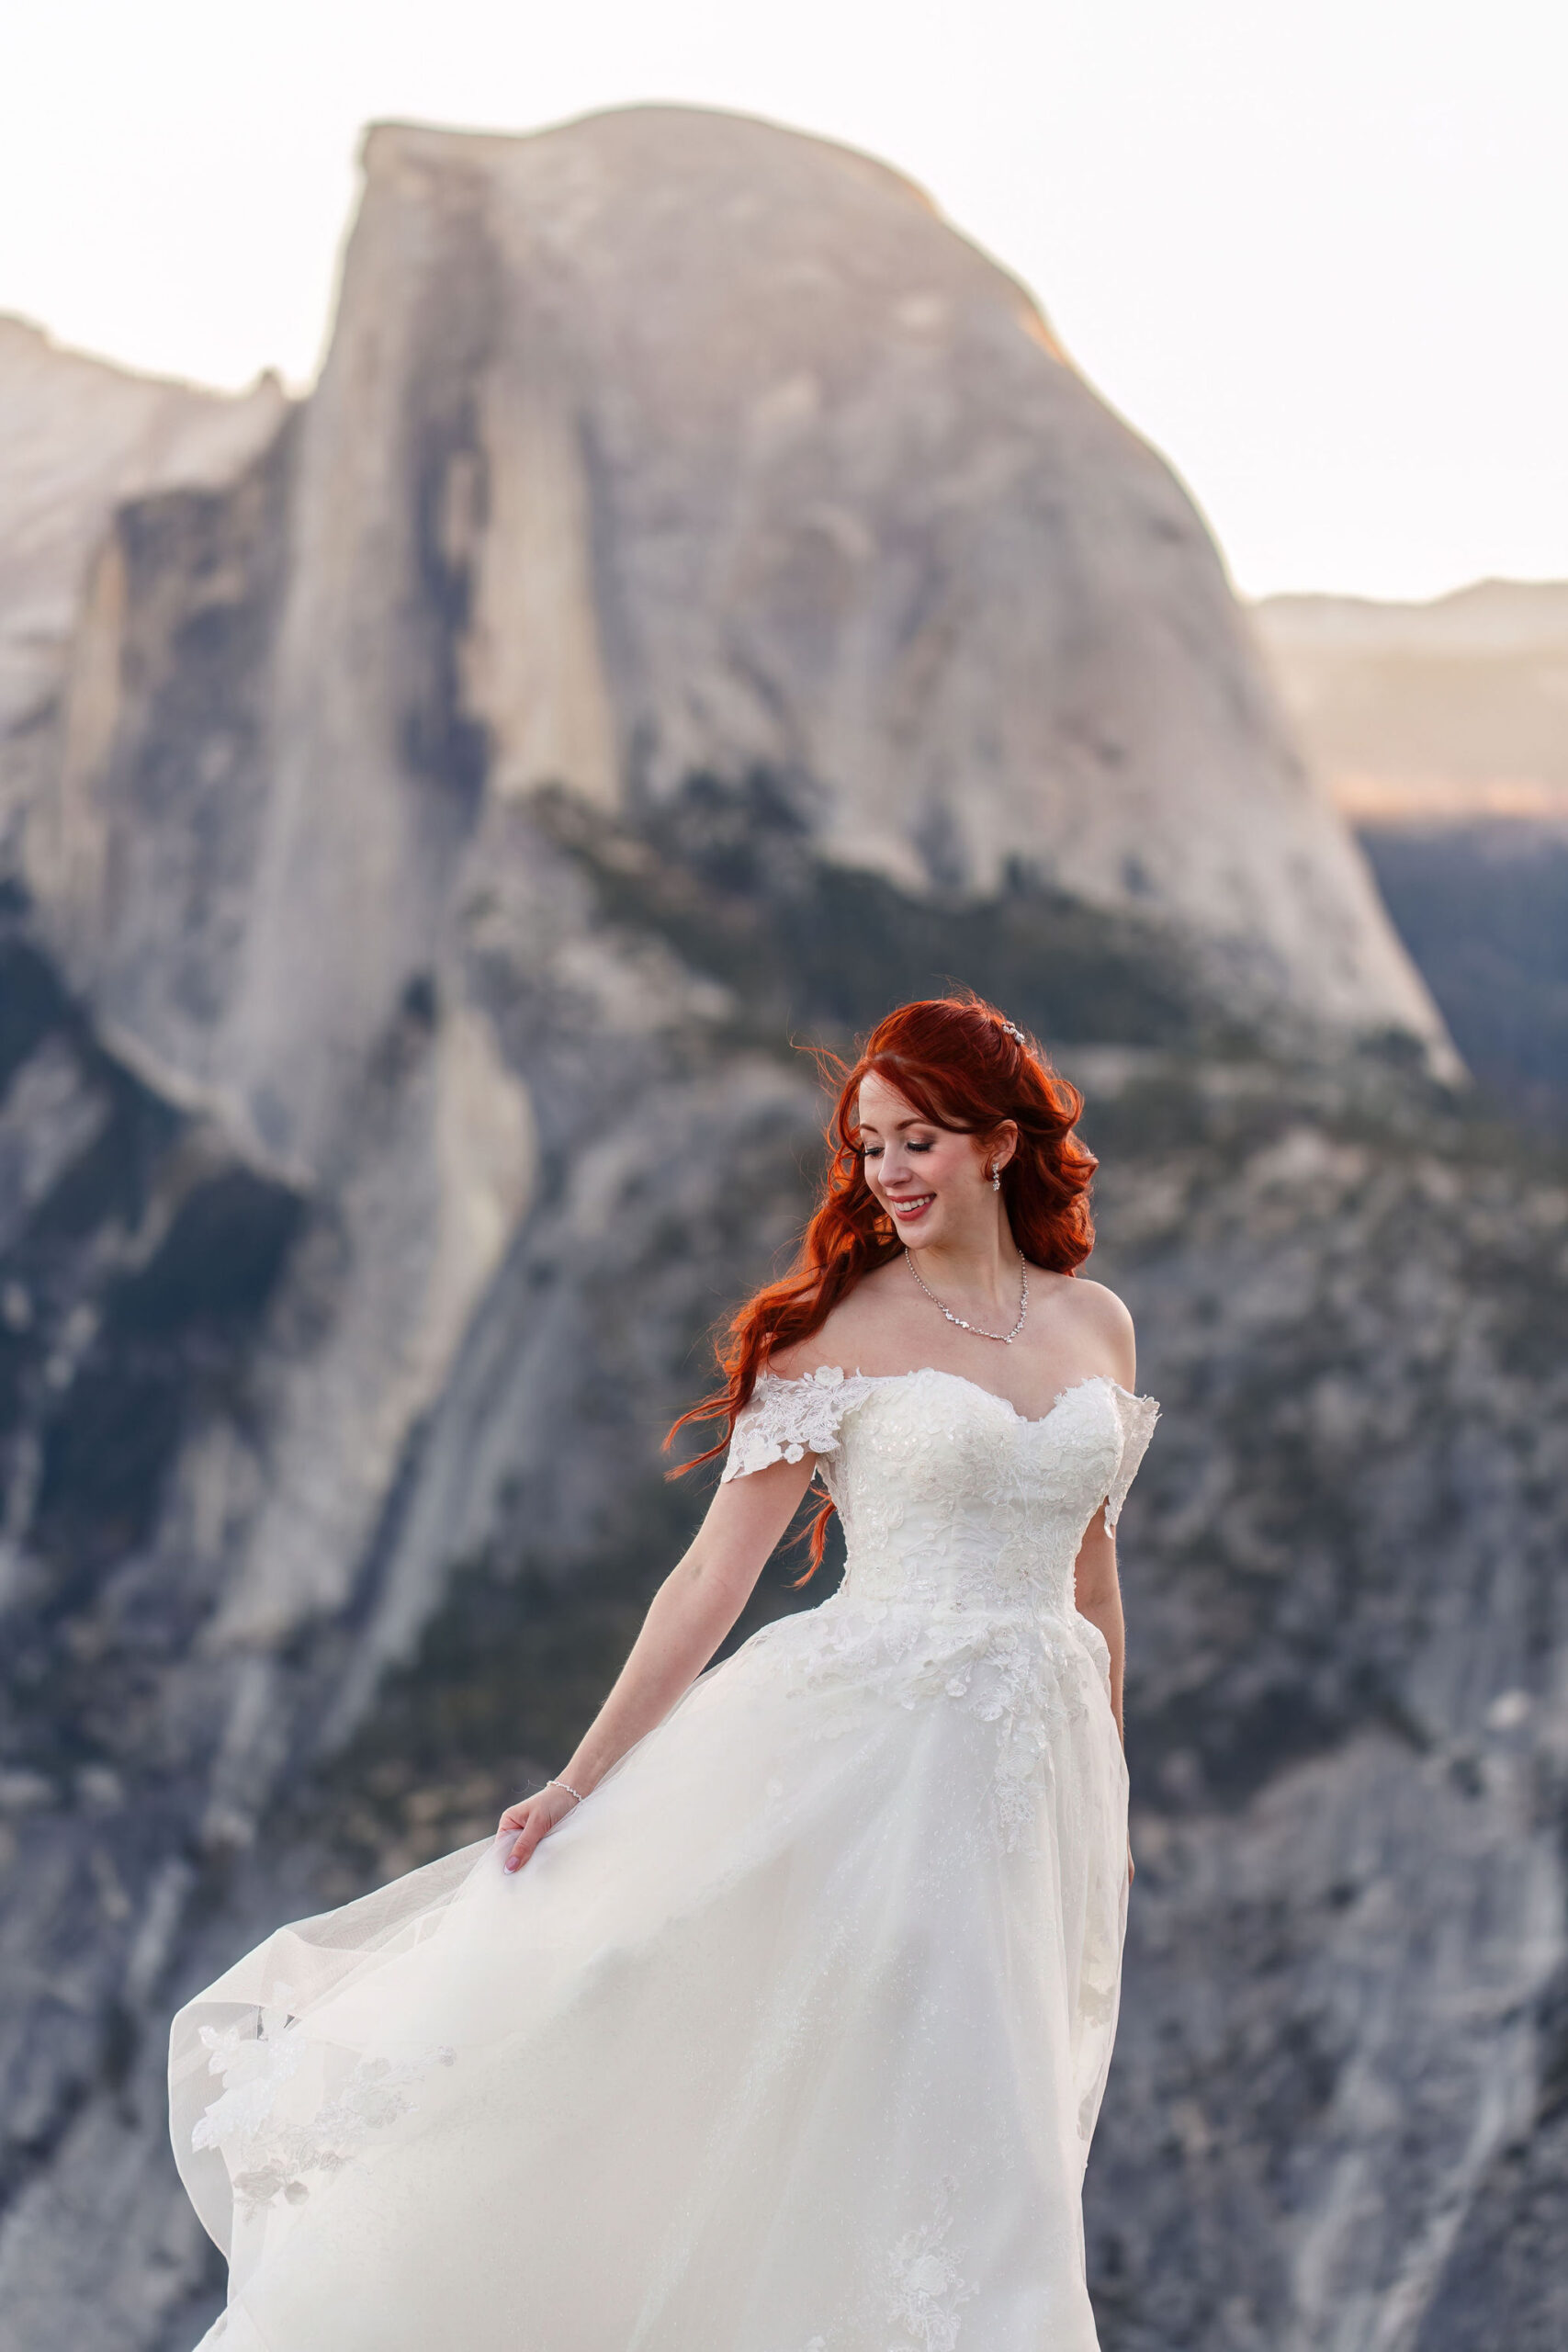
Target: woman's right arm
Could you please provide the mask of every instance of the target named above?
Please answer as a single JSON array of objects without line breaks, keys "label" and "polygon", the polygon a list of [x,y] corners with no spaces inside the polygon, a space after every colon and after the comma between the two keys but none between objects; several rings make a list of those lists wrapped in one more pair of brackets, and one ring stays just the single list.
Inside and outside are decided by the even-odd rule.
[{"label": "woman's right arm", "polygon": [[[809,1453],[795,1464],[782,1461],[719,1486],[694,1542],[656,1593],[632,1650],[606,1701],[559,1777],[583,1799],[630,1748],[661,1722],[706,1665],[738,1620],[763,1566],[787,1530],[817,1465]],[[574,1798],[554,1783],[503,1813],[498,1834],[516,1835],[506,1869],[520,1869],[551,1828],[573,1808]]]}]

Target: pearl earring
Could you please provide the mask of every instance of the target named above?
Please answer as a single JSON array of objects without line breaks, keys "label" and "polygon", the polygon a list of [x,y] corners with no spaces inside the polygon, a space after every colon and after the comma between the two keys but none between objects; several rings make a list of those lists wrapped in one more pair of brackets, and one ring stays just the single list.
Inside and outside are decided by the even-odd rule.
[{"label": "pearl earring", "polygon": [[990,1170],[992,1190],[1000,1192],[1000,1172],[994,1165]]}]

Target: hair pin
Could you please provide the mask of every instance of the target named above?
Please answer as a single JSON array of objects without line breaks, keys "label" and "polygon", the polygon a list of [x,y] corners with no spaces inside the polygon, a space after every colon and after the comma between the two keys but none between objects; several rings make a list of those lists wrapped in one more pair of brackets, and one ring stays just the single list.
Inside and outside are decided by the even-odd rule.
[{"label": "hair pin", "polygon": [[1021,1046],[1026,1046],[1026,1041],[1023,1033],[1010,1022],[1004,1019],[1001,1026]]}]

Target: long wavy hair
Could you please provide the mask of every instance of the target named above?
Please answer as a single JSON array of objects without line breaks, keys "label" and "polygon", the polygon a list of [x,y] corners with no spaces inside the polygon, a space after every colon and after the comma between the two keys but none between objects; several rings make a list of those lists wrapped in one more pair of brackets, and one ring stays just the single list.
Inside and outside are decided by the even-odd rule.
[{"label": "long wavy hair", "polygon": [[[1018,1145],[1002,1171],[1002,1196],[1013,1237],[1030,1263],[1070,1276],[1094,1246],[1089,1189],[1098,1162],[1074,1133],[1083,1097],[1056,1071],[1037,1042],[1021,1039],[1000,1012],[975,995],[913,1001],[886,1015],[866,1038],[853,1066],[819,1048],[815,1055],[826,1083],[839,1090],[826,1131],[827,1164],[822,1188],[789,1271],[742,1304],[721,1333],[716,1351],[723,1385],[675,1421],[666,1444],[689,1422],[722,1422],[716,1441],[670,1475],[678,1476],[723,1453],[771,1355],[820,1330],[834,1309],[865,1275],[900,1253],[893,1225],[867,1185],[857,1117],[859,1090],[867,1074],[876,1073],[925,1118],[949,1131],[988,1136],[1008,1120],[1017,1124]],[[812,1526],[808,1576],[819,1565],[833,1505],[827,1498]]]}]

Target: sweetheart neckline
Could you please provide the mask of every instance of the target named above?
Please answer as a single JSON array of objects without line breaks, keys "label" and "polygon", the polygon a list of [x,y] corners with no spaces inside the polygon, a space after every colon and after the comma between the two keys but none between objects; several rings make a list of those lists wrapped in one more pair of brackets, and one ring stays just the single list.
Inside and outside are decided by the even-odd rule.
[{"label": "sweetheart neckline", "polygon": [[916,1367],[902,1373],[881,1374],[848,1374],[840,1366],[821,1366],[818,1371],[790,1378],[768,1371],[764,1375],[781,1386],[837,1386],[839,1383],[821,1380],[822,1372],[837,1372],[840,1380],[856,1379],[881,1385],[931,1377],[951,1380],[1004,1408],[1019,1424],[1034,1430],[1044,1426],[1071,1396],[1093,1385],[1106,1385],[1135,1404],[1156,1401],[1130,1390],[1105,1373],[1091,1374],[1063,1387],[1043,1415],[1032,1417],[1021,1412],[1011,1400],[966,1375],[934,1366]]}]

